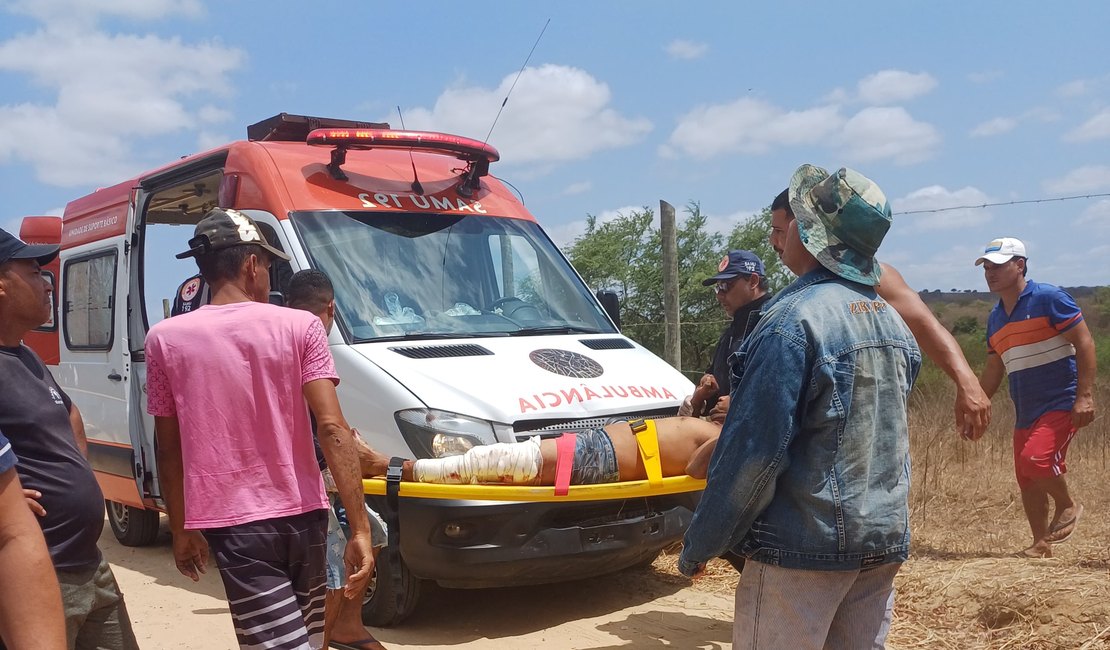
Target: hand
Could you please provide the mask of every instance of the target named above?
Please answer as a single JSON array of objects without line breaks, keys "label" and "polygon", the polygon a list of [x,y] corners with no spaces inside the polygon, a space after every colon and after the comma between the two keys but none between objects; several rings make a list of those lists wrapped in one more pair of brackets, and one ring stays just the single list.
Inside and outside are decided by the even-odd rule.
[{"label": "hand", "polygon": [[176,566],[180,573],[194,581],[199,581],[199,574],[206,573],[209,554],[209,545],[201,533],[195,530],[186,530],[173,535],[173,550]]},{"label": "hand", "polygon": [[30,489],[23,489],[23,494],[30,510],[39,517],[43,517],[46,515],[46,511],[38,500],[41,499],[42,495],[39,491]]},{"label": "hand", "polygon": [[344,559],[347,576],[347,582],[344,592],[344,598],[353,599],[363,592],[364,588],[370,577],[375,564],[369,530],[364,532],[353,532],[347,542],[344,554]]},{"label": "hand", "polygon": [[983,390],[978,381],[973,381],[964,386],[958,385],[955,406],[956,425],[961,437],[972,441],[980,439],[985,432],[991,421],[991,401]]},{"label": "hand", "polygon": [[693,416],[692,399],[692,395],[687,395],[684,399],[678,410],[677,415],[680,417],[686,417]]},{"label": "hand", "polygon": [[714,375],[707,373],[700,380],[691,398],[691,407],[692,415],[696,417],[700,417],[704,414],[706,402],[718,394],[719,388]]},{"label": "hand", "polygon": [[708,416],[711,421],[719,425],[722,425],[728,412],[730,403],[730,396],[721,396],[714,407],[710,412]]},{"label": "hand", "polygon": [[1093,397],[1089,394],[1081,396],[1078,396],[1072,409],[1071,416],[1072,422],[1076,429],[1084,427],[1088,425],[1094,420],[1095,412]]}]

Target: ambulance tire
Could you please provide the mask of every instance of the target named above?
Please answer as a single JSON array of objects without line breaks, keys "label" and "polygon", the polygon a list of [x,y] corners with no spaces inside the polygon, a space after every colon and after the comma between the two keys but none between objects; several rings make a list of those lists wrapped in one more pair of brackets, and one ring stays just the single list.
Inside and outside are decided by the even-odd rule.
[{"label": "ambulance tire", "polygon": [[422,581],[412,574],[403,560],[399,563],[401,572],[401,598],[397,598],[394,590],[392,577],[393,565],[386,556],[388,549],[383,549],[378,556],[375,566],[375,572],[372,576],[363,602],[362,619],[364,624],[371,627],[390,627],[400,624],[414,612],[419,599]]},{"label": "ambulance tire", "polygon": [[157,511],[138,508],[106,500],[105,504],[110,527],[120,544],[133,547],[150,545],[155,541],[159,533],[160,521],[160,516]]}]

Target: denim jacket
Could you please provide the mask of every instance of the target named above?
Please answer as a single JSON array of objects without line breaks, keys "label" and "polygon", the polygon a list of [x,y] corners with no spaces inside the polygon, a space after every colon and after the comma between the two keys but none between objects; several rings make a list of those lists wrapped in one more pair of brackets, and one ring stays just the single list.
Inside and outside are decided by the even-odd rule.
[{"label": "denim jacket", "polygon": [[845,280],[820,267],[795,281],[766,306],[760,324],[738,351],[733,366],[731,405],[709,467],[708,481],[685,538],[678,568],[691,576],[699,564],[730,549],[759,562],[790,568],[818,570],[854,570],[907,559],[909,544],[908,496],[910,472],[907,414],[908,396],[921,364],[920,350],[900,316],[869,287]]}]

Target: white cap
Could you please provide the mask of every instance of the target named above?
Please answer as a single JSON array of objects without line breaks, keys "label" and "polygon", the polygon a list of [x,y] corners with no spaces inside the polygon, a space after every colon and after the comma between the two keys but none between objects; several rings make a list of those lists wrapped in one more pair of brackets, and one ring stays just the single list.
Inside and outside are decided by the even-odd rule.
[{"label": "white cap", "polygon": [[1027,257],[1024,244],[1019,240],[1015,238],[1004,237],[991,241],[985,248],[984,253],[975,262],[976,266],[980,265],[985,261],[989,261],[995,264],[1002,264],[1007,262],[1014,257]]}]

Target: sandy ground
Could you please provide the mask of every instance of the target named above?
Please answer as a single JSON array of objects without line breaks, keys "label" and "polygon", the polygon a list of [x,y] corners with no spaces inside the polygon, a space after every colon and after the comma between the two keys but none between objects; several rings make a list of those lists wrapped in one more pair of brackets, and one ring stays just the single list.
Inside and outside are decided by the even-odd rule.
[{"label": "sandy ground", "polygon": [[[450,590],[431,586],[424,592],[418,611],[399,628],[374,630],[375,635],[390,648],[443,648],[476,649],[544,647],[559,650],[621,648],[731,648],[732,593],[713,593],[687,588],[690,581],[645,568],[582,581],[539,587],[478,590]],[[156,545],[142,549],[119,546],[107,525],[100,544],[122,588],[140,646],[147,649],[235,649],[235,641],[221,583],[213,569],[196,584],[176,572],[165,530]]]}]

